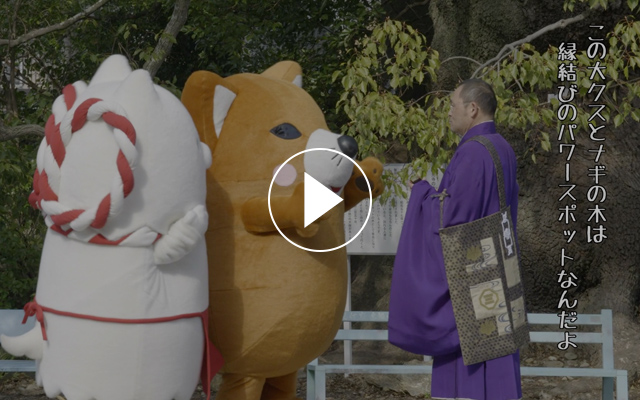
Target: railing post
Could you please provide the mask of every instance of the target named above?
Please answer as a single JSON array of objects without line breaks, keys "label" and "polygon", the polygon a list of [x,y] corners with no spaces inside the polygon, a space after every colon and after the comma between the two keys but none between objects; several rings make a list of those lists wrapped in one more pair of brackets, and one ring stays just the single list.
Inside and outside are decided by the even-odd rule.
[{"label": "railing post", "polygon": [[[612,311],[608,309],[601,309],[602,333],[603,338],[602,357],[603,369],[614,369],[614,360],[612,318]],[[614,377],[603,377],[602,394],[603,400],[613,400],[614,382]]]},{"label": "railing post", "polygon": [[[347,289],[347,294],[345,311],[351,311],[351,262],[350,255],[347,255],[348,284]],[[352,340],[344,340],[344,365],[352,365]],[[344,321],[344,330],[350,330],[352,326],[351,321]],[[346,373],[345,376],[349,376]]]}]

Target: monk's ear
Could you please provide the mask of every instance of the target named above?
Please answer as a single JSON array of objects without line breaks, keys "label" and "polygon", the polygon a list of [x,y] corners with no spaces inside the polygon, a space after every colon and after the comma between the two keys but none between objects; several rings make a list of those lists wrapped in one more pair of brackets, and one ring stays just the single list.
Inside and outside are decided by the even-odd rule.
[{"label": "monk's ear", "polygon": [[275,64],[263,72],[261,75],[275,79],[279,79],[296,84],[298,87],[302,87],[302,70],[299,64],[293,61],[282,61]]},{"label": "monk's ear", "polygon": [[238,92],[235,87],[217,74],[206,71],[196,71],[188,79],[183,90],[181,100],[191,115],[200,136],[200,140],[210,146],[212,152],[222,131],[225,120],[230,108],[236,97]]},{"label": "monk's ear", "polygon": [[471,117],[474,118],[478,117],[482,112],[477,103],[475,102],[470,102],[469,105],[470,109]]}]

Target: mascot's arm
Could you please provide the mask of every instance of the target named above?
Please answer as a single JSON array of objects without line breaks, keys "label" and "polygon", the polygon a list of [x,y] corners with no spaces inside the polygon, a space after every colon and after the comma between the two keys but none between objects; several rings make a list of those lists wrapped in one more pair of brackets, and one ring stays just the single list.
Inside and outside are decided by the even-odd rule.
[{"label": "mascot's arm", "polygon": [[369,197],[368,188],[366,180],[368,180],[372,191],[372,197],[375,198],[382,194],[384,190],[384,185],[382,181],[382,176],[383,166],[379,160],[373,157],[369,157],[361,161],[356,161],[366,174],[366,179],[363,175],[360,169],[354,167],[354,172],[344,189],[344,193],[345,211],[351,209],[361,201]]},{"label": "mascot's arm", "polygon": [[[291,196],[272,196],[271,201],[271,209],[275,220],[281,230],[295,228],[298,234],[303,237],[310,237],[315,235],[319,228],[318,222],[327,218],[329,213],[326,214],[315,222],[304,228],[304,183],[300,182],[296,187]],[[250,199],[243,204],[241,213],[243,222],[246,230],[252,233],[269,233],[277,230],[272,221],[268,206],[268,199],[264,197],[258,197]]]}]

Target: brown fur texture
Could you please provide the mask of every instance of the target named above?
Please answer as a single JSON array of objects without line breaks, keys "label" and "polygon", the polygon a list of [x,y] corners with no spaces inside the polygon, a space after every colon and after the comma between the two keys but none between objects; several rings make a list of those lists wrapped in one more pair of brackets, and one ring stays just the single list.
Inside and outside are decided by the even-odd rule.
[{"label": "brown fur texture", "polygon": [[[347,268],[345,248],[329,252],[312,252],[299,249],[286,241],[276,230],[268,211],[267,197],[274,170],[294,154],[305,149],[309,136],[318,129],[328,130],[322,111],[311,97],[301,88],[291,83],[302,71],[296,62],[280,62],[261,74],[240,74],[225,78],[201,70],[191,75],[183,91],[182,100],[194,119],[202,141],[209,145],[213,153],[213,163],[207,174],[207,206],[211,220],[206,237],[209,262],[210,324],[211,339],[225,358],[223,381],[217,400],[295,399],[296,371],[322,353],[330,344],[341,322],[346,300]],[[297,178],[292,185],[284,187],[273,184],[271,203],[274,218],[286,237],[305,247],[319,249],[333,248],[344,243],[343,217],[346,206],[350,208],[369,195],[358,188],[362,186],[362,174],[354,167],[354,173],[344,189],[345,201],[306,228],[304,222],[303,156],[289,162],[296,168]],[[221,86],[236,94],[217,137],[213,115],[215,94]],[[378,160],[370,158],[362,163],[376,196],[382,193],[382,166]],[[281,123],[290,123],[300,131],[302,137],[284,141],[269,131]]]}]

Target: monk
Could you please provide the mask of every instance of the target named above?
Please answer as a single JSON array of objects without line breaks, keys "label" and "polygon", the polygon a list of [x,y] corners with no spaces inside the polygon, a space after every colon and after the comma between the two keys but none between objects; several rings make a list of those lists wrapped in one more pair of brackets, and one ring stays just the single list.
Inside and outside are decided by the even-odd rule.
[{"label": "monk", "polygon": [[392,344],[414,353],[433,356],[431,398],[450,399],[500,400],[516,400],[522,397],[518,351],[510,355],[467,366],[464,365],[444,264],[440,236],[440,199],[436,196],[446,189],[448,196],[444,204],[442,225],[446,227],[470,222],[497,212],[500,208],[495,167],[489,152],[481,143],[469,139],[480,134],[490,140],[496,149],[502,163],[507,205],[511,206],[512,219],[515,231],[519,190],[516,180],[516,160],[514,152],[505,139],[497,133],[493,119],[497,105],[495,95],[490,85],[481,80],[473,79],[464,82],[452,93],[449,120],[451,129],[462,138],[437,190],[426,181],[420,180],[411,186],[411,194],[395,260],[390,297],[389,340]]}]

